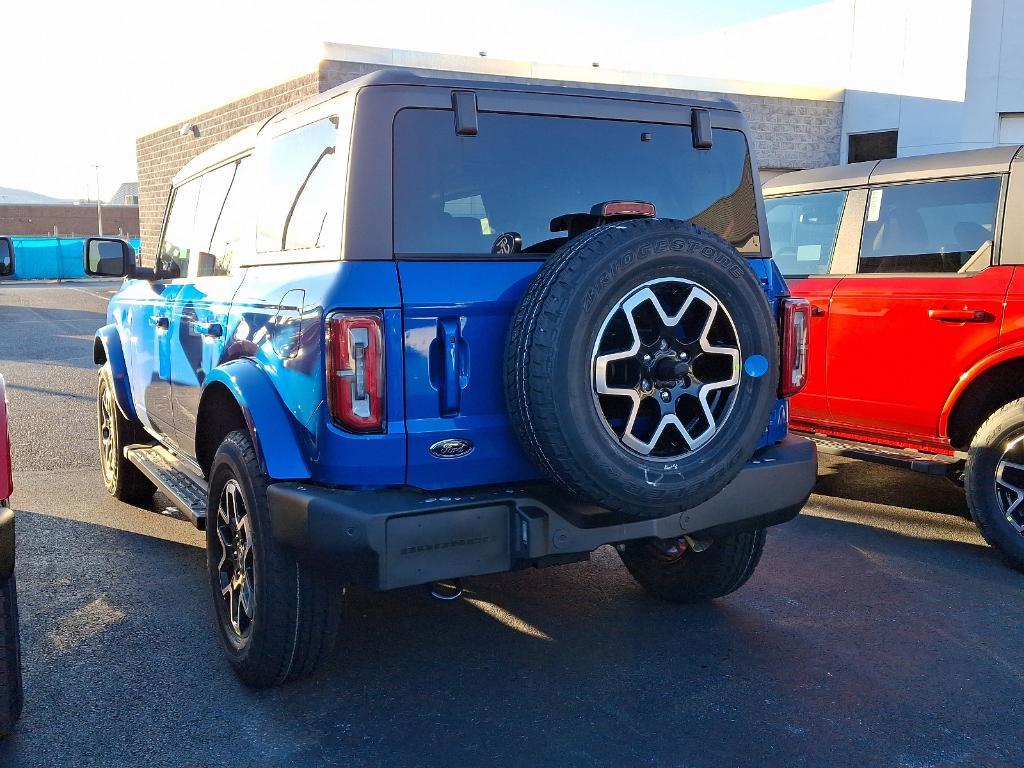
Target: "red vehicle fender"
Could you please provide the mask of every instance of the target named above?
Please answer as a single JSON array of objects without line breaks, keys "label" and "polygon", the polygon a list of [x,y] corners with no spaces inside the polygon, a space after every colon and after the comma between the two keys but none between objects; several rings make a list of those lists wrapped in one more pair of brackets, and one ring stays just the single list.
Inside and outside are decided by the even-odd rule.
[{"label": "red vehicle fender", "polygon": [[5,500],[10,497],[13,490],[13,477],[12,472],[6,401],[6,392],[4,379],[0,375],[0,500]]},{"label": "red vehicle fender", "polygon": [[944,437],[948,437],[949,418],[954,407],[961,396],[981,374],[1002,363],[1017,358],[1024,358],[1024,342],[1019,342],[998,349],[975,364],[962,375],[954,388],[949,395],[941,411],[939,425],[939,434]]}]

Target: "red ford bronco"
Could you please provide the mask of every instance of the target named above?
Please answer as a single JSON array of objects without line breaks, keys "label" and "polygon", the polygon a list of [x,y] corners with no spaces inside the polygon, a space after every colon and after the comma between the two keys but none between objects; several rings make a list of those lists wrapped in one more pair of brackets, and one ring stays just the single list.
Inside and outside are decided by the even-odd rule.
[{"label": "red ford bronco", "polygon": [[18,619],[14,572],[15,541],[14,536],[14,513],[7,502],[13,490],[4,379],[0,375],[0,738],[8,734],[20,715],[22,707],[22,687]]},{"label": "red ford bronco", "polygon": [[794,293],[812,303],[807,386],[791,403],[793,427],[815,434],[820,449],[948,476],[965,485],[970,511],[983,536],[1014,566],[1024,571],[1024,149],[1015,146],[861,163],[785,174],[765,184],[766,211],[774,257]]}]

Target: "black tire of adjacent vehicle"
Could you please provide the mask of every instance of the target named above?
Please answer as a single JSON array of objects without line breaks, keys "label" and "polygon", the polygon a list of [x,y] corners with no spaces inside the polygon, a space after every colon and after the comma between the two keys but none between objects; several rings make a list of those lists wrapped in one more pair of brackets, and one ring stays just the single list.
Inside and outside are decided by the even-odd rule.
[{"label": "black tire of adjacent vehicle", "polygon": [[[267,498],[267,480],[261,469],[248,431],[238,430],[229,434],[216,452],[210,474],[207,533],[207,558],[218,636],[229,662],[243,682],[255,688],[275,686],[310,674],[333,650],[339,630],[343,599],[343,587],[322,573],[305,565],[295,554],[277,543],[273,536]],[[216,537],[217,504],[223,487],[231,477],[239,484],[253,534],[255,582],[255,606],[250,635],[242,641],[233,631],[220,593],[217,560],[220,544]]]},{"label": "black tire of adjacent vehicle", "polygon": [[15,575],[0,581],[0,739],[10,733],[21,714],[23,702],[23,693],[16,584]]},{"label": "black tire of adjacent vehicle", "polygon": [[765,529],[757,529],[716,539],[706,550],[698,552],[688,548],[676,559],[668,559],[648,540],[627,543],[619,554],[628,571],[647,592],[657,597],[673,602],[686,604],[704,602],[719,598],[737,590],[751,577],[761,557],[765,542]]},{"label": "black tire of adjacent vehicle", "polygon": [[[540,270],[519,303],[509,329],[504,367],[506,400],[513,427],[527,455],[554,482],[573,495],[634,517],[655,518],[684,511],[712,497],[734,478],[758,446],[777,396],[779,347],[776,322],[762,286],[744,257],[723,239],[694,225],[674,220],[644,219],[602,226],[584,234],[561,247]],[[761,378],[742,374],[732,411],[719,433],[693,454],[669,462],[633,453],[614,440],[603,425],[593,402],[592,353],[602,320],[619,299],[647,281],[664,277],[685,278],[706,287],[727,308],[735,325],[742,356],[762,355],[770,364]]]},{"label": "black tire of adjacent vehicle", "polygon": [[995,474],[1005,447],[1008,443],[1024,434],[1024,397],[1010,402],[994,412],[980,427],[971,443],[964,471],[964,486],[970,512],[979,530],[986,541],[1001,553],[1005,560],[1016,569],[1024,571],[1024,536],[1016,531],[1006,520],[996,493]]},{"label": "black tire of adjacent vehicle", "polygon": [[103,455],[102,417],[103,399],[106,393],[114,391],[112,373],[109,362],[100,367],[97,390],[97,424],[100,459],[106,489],[114,497],[123,502],[145,508],[151,507],[156,486],[133,464],[124,455],[124,446],[140,443],[149,443],[153,440],[138,423],[125,418],[115,404],[113,408],[113,428],[110,433],[114,443],[114,463],[108,472]]}]

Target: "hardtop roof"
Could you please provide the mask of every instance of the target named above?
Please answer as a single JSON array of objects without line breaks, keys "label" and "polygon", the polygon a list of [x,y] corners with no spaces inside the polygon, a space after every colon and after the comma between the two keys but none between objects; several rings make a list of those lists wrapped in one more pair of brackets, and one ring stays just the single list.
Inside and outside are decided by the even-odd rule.
[{"label": "hardtop roof", "polygon": [[1024,156],[1019,145],[996,147],[872,161],[798,171],[779,175],[765,183],[762,188],[764,195],[770,197],[806,192],[847,188],[879,183],[889,183],[1002,173],[1008,172],[1015,157]]},{"label": "hardtop roof", "polygon": [[186,164],[173,178],[172,184],[177,185],[202,172],[252,150],[262,129],[272,122],[277,122],[354,90],[375,86],[416,86],[517,92],[647,102],[725,111],[739,111],[734,103],[724,98],[712,100],[670,95],[639,86],[599,87],[564,86],[554,83],[503,76],[481,76],[449,77],[441,75],[425,74],[406,69],[385,68],[349,81],[290,106],[264,120],[245,129],[201,153]]}]

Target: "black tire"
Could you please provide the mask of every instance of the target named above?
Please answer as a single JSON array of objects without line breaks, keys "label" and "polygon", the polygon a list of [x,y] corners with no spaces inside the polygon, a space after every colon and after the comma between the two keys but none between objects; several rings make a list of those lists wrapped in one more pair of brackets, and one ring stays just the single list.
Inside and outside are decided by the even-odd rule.
[{"label": "black tire", "polygon": [[[561,247],[538,273],[517,307],[509,330],[504,368],[506,400],[513,427],[528,456],[549,478],[571,494],[633,517],[654,518],[682,512],[714,496],[736,476],[758,446],[778,393],[778,329],[763,288],[744,257],[724,240],[698,227],[679,221],[648,219],[613,224],[591,230]],[[606,318],[645,285],[689,282],[707,290],[731,320],[740,366],[729,366],[739,378],[731,390],[731,409],[706,443],[680,457],[669,459],[634,452],[615,434],[596,393],[597,344]],[[761,368],[752,374],[743,363],[756,355]],[[706,335],[712,323],[709,319],[701,332]]]},{"label": "black tire", "polygon": [[761,557],[765,542],[765,529],[757,529],[714,540],[705,550],[699,552],[687,547],[674,557],[667,555],[660,544],[649,540],[628,542],[620,552],[620,556],[627,569],[637,582],[651,595],[673,602],[686,604],[705,602],[725,596],[737,590],[751,577]]},{"label": "black tire", "polygon": [[23,703],[23,692],[18,614],[15,576],[11,576],[0,582],[0,738],[8,735],[21,715]]},{"label": "black tire", "polygon": [[[1017,464],[1024,464],[1024,397],[1010,402],[994,412],[981,426],[972,441],[964,470],[964,486],[970,513],[984,539],[1001,553],[1005,560],[1014,568],[1024,571],[1024,501],[1009,513],[1007,502],[1013,494],[998,486],[996,480],[999,464],[1005,457]],[[1024,488],[1024,471],[1014,469],[1005,475],[1005,481]]]},{"label": "black tire", "polygon": [[[244,683],[257,688],[274,686],[310,674],[333,650],[339,629],[343,597],[342,587],[321,573],[307,566],[290,551],[278,544],[273,537],[267,499],[267,479],[261,470],[249,433],[238,429],[227,436],[214,457],[210,476],[207,526],[207,557],[218,635],[229,662]],[[247,517],[246,534],[252,557],[246,568],[247,578],[252,580],[252,615],[235,630],[229,605],[222,593],[221,555],[223,551],[220,530],[228,538],[220,510],[225,491],[232,482],[231,492],[239,492],[243,506],[241,518]]]},{"label": "black tire", "polygon": [[151,508],[155,486],[141,471],[124,456],[124,446],[140,443],[151,443],[152,439],[139,424],[124,417],[116,405],[111,368],[108,362],[100,368],[97,389],[97,421],[99,456],[105,487],[112,496],[123,502],[145,508]]}]

